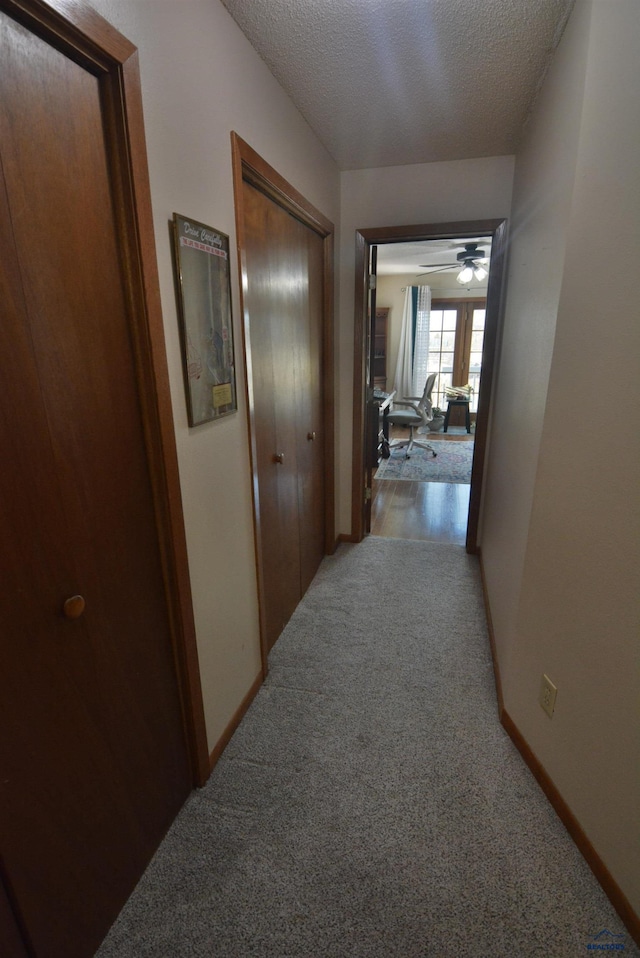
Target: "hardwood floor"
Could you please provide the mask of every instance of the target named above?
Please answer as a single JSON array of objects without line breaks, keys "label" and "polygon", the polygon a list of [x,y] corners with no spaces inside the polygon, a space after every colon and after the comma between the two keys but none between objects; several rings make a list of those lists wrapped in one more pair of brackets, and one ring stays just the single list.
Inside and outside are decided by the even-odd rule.
[{"label": "hardwood floor", "polygon": [[[458,484],[388,480],[377,481],[373,480],[372,521],[371,534],[384,537],[415,539],[465,545],[470,489],[469,484]],[[470,438],[463,429],[445,434],[438,434],[437,442],[468,440]],[[399,439],[400,433],[392,436]]]}]

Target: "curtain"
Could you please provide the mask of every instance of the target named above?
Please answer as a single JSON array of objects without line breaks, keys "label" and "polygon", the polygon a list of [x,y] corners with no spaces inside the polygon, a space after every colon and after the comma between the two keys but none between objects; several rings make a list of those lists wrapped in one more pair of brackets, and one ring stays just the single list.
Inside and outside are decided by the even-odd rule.
[{"label": "curtain", "polygon": [[428,368],[429,334],[431,299],[431,289],[427,286],[419,286],[418,290],[415,320],[415,332],[412,375],[413,379],[413,396],[422,397],[426,382]]},{"label": "curtain", "polygon": [[413,395],[413,319],[414,315],[413,300],[413,292],[416,287],[407,287],[406,290],[398,354],[393,387],[398,399]]},{"label": "curtain", "polygon": [[393,387],[398,399],[411,396],[421,397],[426,384],[429,340],[429,323],[431,299],[431,290],[427,285],[418,287],[407,287],[405,297],[399,347]]}]

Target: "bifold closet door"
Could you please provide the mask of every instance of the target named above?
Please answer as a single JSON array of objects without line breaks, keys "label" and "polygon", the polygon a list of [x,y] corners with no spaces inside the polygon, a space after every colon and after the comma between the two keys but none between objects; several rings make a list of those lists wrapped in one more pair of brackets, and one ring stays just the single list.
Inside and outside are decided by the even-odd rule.
[{"label": "bifold closet door", "polygon": [[302,255],[302,271],[308,283],[304,286],[300,313],[301,321],[297,326],[298,360],[296,364],[297,378],[296,398],[298,447],[298,492],[301,593],[305,593],[316,573],[325,552],[325,505],[324,440],[322,331],[323,302],[323,242],[316,232],[300,225],[300,240],[304,243]]},{"label": "bifold closet door", "polygon": [[114,135],[105,119],[101,80],[0,11],[0,310],[1,443],[4,463],[0,475],[1,598],[0,791],[0,854],[7,899],[35,958],[87,958],[93,954],[189,792],[191,779],[172,645],[126,293],[126,276],[118,244],[110,140]]},{"label": "bifold closet door", "polygon": [[312,579],[324,554],[324,496],[322,368],[323,243],[320,236],[246,180],[243,184],[244,229],[247,284],[245,294],[251,361],[251,388],[259,500],[258,517],[262,555],[264,619],[268,649],[272,647]]}]

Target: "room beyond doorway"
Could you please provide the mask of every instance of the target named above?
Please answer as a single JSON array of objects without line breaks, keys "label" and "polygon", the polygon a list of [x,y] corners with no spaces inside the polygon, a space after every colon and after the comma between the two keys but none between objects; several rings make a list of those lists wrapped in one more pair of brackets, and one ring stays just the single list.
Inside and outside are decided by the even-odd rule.
[{"label": "room beyond doorway", "polygon": [[352,539],[359,542],[366,533],[369,514],[371,471],[369,452],[373,419],[370,409],[373,395],[368,383],[369,337],[368,333],[369,299],[369,266],[371,249],[381,244],[438,239],[457,239],[472,236],[486,236],[492,239],[492,260],[487,293],[487,306],[482,374],[479,392],[475,439],[476,447],[474,456],[465,545],[468,552],[475,553],[479,549],[477,541],[485,450],[490,405],[491,387],[502,295],[506,226],[505,219],[444,224],[370,228],[356,231],[355,307],[354,318],[354,386],[352,516]]}]

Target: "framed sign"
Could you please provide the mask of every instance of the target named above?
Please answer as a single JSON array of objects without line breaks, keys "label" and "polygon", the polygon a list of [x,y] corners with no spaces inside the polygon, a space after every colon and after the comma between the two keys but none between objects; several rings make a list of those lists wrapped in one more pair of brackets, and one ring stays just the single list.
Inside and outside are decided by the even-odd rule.
[{"label": "framed sign", "polygon": [[174,250],[178,283],[178,302],[181,328],[189,425],[194,426],[220,418],[237,410],[232,319],[228,236],[193,219],[173,213]]}]

